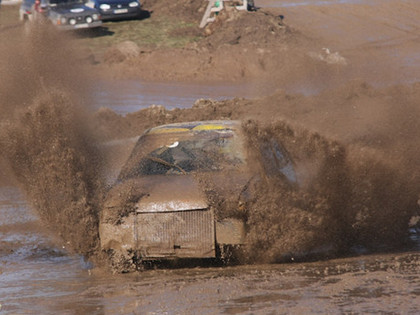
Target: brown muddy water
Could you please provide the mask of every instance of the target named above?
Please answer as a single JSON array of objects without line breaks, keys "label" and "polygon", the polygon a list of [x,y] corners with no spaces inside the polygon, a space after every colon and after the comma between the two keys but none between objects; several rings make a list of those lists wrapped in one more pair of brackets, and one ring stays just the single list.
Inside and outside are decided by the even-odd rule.
[{"label": "brown muddy water", "polygon": [[[300,262],[277,264],[255,264],[242,266],[159,269],[129,274],[112,274],[96,267],[79,255],[69,252],[67,244],[58,239],[55,233],[49,233],[35,212],[18,189],[10,186],[0,186],[0,314],[239,314],[373,313],[416,314],[420,312],[420,231],[411,230],[411,242],[403,247],[395,248],[379,248],[375,254],[361,246],[350,248],[349,257],[312,262]],[[64,126],[64,132],[55,139],[56,148],[48,153],[59,158],[46,161],[58,166],[60,161],[75,161],[81,167],[67,170],[70,175],[89,168],[90,164],[81,155],[80,164],[75,153],[85,153],[84,143],[69,140],[80,139],[81,134],[68,127],[67,119],[61,119],[59,126]],[[417,58],[410,58],[396,77],[395,71],[371,72],[371,77],[382,78],[385,83],[367,79],[368,83],[385,84],[391,82],[384,72],[392,74],[393,83],[418,81]],[[21,82],[38,77],[40,69],[44,75],[41,88],[64,72],[62,67],[48,68],[50,73],[45,73],[45,68],[37,69],[38,63],[26,67],[33,72],[25,72],[25,76],[16,75]],[[92,183],[96,178],[67,176],[79,180],[78,201],[74,206],[85,206],[84,201],[93,202],[88,189],[80,183]],[[31,103],[36,94],[28,83],[28,93],[13,92],[17,99],[8,99],[11,108]],[[42,134],[45,130],[36,122],[43,119],[41,110],[30,111],[34,128],[24,133],[20,140],[27,140],[34,130]],[[299,14],[305,5],[289,6],[285,12],[286,19],[301,18]],[[344,45],[328,47],[351,57],[354,52]],[[77,80],[64,81],[59,83],[73,90],[81,90]],[[392,228],[395,218],[392,213],[382,221]],[[120,113],[127,113],[133,110],[130,103],[125,108],[115,109]],[[32,53],[23,56],[21,60],[32,61],[28,56],[39,50],[27,50]],[[354,65],[355,71],[350,78],[367,63]],[[320,5],[320,16],[324,9],[322,5],[330,1],[317,1]],[[200,91],[203,96],[211,96],[214,91]],[[158,85],[156,89],[168,91],[169,86]],[[355,4],[359,1],[334,1],[338,3]],[[174,101],[178,107],[182,101],[174,94]],[[166,104],[164,100],[148,101],[144,103],[161,103]],[[417,56],[419,51],[413,48],[411,56]],[[70,73],[69,78],[79,78],[78,74]],[[62,145],[75,150],[62,151]],[[32,172],[36,163],[27,165]],[[384,45],[392,43],[392,38],[384,41]],[[185,92],[200,89],[187,87]],[[47,55],[58,56],[59,51],[49,55],[47,49]],[[216,94],[223,94],[223,90],[217,90]],[[388,69],[382,66],[375,65],[379,69]],[[42,178],[49,182],[53,177]],[[375,49],[367,46],[367,52]],[[413,36],[410,31],[406,38]],[[241,90],[238,94],[246,96]]]},{"label": "brown muddy water", "polygon": [[192,268],[164,270],[151,270],[136,274],[125,274],[113,275],[95,269],[80,256],[68,254],[53,237],[45,232],[38,219],[29,208],[18,190],[12,187],[0,187],[0,225],[1,245],[0,268],[0,314],[221,314],[247,314],[366,313],[417,314],[420,308],[420,239],[414,240],[412,247],[397,253],[375,254],[318,262],[227,267]]},{"label": "brown muddy water", "polygon": [[168,109],[181,108],[189,108],[197,99],[205,99],[224,100],[233,98],[239,96],[246,98],[252,98],[264,95],[263,92],[256,93],[249,84],[234,85],[231,83],[225,85],[220,83],[212,85],[198,84],[189,83],[187,84],[180,83],[144,82],[136,80],[130,80],[108,81],[103,80],[98,82],[92,87],[93,103],[93,108],[98,109],[102,107],[109,108],[118,114],[124,115],[153,105],[161,105]]}]

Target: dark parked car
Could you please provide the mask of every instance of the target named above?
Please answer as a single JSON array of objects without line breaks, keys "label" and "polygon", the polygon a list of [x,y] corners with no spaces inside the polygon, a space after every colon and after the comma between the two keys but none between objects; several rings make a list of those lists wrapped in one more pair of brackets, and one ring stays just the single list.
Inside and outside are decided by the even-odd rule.
[{"label": "dark parked car", "polygon": [[70,30],[88,28],[93,28],[101,26],[102,23],[99,12],[95,9],[85,6],[83,0],[23,0],[19,11],[20,19],[23,21],[33,21],[39,18],[40,19],[45,18],[60,30]]},{"label": "dark parked car", "polygon": [[[173,124],[156,127],[148,130],[139,138],[121,171],[118,178],[106,197],[100,220],[99,232],[102,250],[108,253],[115,265],[123,261],[131,265],[139,262],[180,258],[225,258],[222,256],[245,243],[245,224],[241,218],[242,202],[246,196],[248,183],[254,177],[248,163],[248,155],[240,123],[236,121],[205,121]],[[285,151],[277,143],[266,148],[269,152],[267,161],[282,172],[289,181],[295,181],[294,168]],[[223,212],[220,208],[224,201],[214,203],[208,193],[214,189],[218,192],[218,198],[231,201],[233,216]],[[228,201],[222,207],[227,207]],[[206,181],[212,184],[207,186]]]},{"label": "dark parked car", "polygon": [[87,6],[97,9],[100,12],[102,20],[111,20],[132,19],[139,18],[142,12],[140,2],[137,0],[88,0],[86,3]]}]

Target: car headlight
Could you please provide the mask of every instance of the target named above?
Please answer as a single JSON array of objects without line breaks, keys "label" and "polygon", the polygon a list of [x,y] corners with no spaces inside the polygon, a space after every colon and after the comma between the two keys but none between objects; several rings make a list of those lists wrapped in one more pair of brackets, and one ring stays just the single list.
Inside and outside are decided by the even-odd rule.
[{"label": "car headlight", "polygon": [[138,7],[139,5],[139,3],[135,1],[129,3],[129,7]]},{"label": "car headlight", "polygon": [[100,7],[100,9],[104,10],[108,10],[112,7],[108,4],[101,4]]},{"label": "car headlight", "polygon": [[98,20],[99,19],[99,15],[97,14],[93,14],[92,16],[93,20]]},{"label": "car headlight", "polygon": [[76,19],[72,18],[71,17],[68,21],[69,24],[71,25],[75,25],[76,23]]},{"label": "car headlight", "polygon": [[86,23],[90,24],[91,23],[93,22],[93,18],[91,16],[87,16],[85,19]]}]

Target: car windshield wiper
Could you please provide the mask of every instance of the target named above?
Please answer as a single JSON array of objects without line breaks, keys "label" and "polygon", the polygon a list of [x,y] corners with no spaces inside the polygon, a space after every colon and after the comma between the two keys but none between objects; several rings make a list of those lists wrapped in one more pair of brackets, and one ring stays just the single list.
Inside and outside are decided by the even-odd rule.
[{"label": "car windshield wiper", "polygon": [[154,162],[159,163],[166,166],[177,169],[183,173],[184,175],[188,173],[187,172],[179,166],[173,163],[168,162],[160,158],[149,155],[145,157]]}]

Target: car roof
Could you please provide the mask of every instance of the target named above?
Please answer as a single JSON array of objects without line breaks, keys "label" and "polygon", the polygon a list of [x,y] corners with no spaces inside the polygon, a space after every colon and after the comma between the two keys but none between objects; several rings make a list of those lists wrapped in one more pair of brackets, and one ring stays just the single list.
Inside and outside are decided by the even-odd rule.
[{"label": "car roof", "polygon": [[216,131],[237,130],[240,125],[240,121],[222,120],[212,120],[210,121],[200,121],[188,122],[176,123],[158,126],[150,129],[145,132],[145,134],[159,134],[166,133],[164,134],[177,133],[186,133],[200,131]]}]

